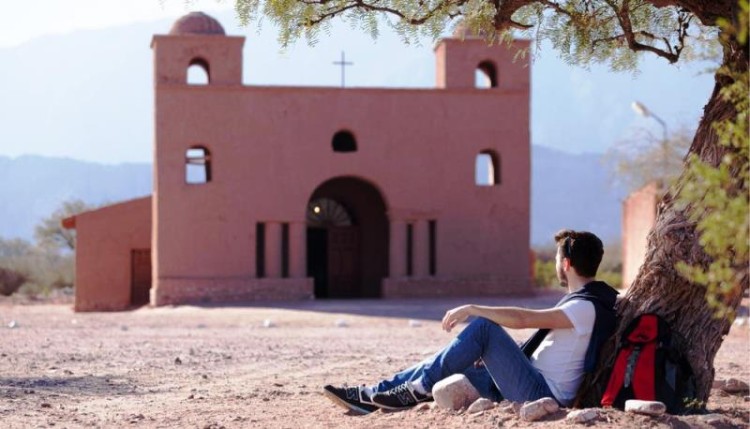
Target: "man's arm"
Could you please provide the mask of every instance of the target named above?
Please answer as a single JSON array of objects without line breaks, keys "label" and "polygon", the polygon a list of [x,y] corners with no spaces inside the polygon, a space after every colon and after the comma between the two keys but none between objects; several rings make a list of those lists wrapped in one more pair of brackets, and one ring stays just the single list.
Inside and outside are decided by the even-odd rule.
[{"label": "man's arm", "polygon": [[560,308],[553,308],[538,310],[527,309],[515,307],[494,307],[471,305],[464,305],[448,311],[444,317],[442,323],[443,329],[449,332],[455,325],[464,321],[470,316],[483,317],[505,327],[515,329],[533,328],[540,329],[560,329],[573,328],[573,325],[566,314]]}]

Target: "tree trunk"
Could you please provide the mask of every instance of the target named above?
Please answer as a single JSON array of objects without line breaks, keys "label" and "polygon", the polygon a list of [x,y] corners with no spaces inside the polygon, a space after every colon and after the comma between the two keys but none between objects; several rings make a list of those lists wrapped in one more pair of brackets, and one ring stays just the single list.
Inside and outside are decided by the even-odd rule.
[{"label": "tree trunk", "polygon": [[[618,304],[619,325],[616,336],[605,346],[600,359],[598,372],[588,379],[579,396],[579,404],[583,406],[597,406],[607,382],[608,370],[614,362],[614,348],[625,326],[638,315],[648,312],[659,314],[684,338],[689,339],[686,344],[677,345],[687,357],[696,376],[697,390],[697,399],[705,404],[708,399],[714,375],[713,360],[731,326],[731,321],[725,318],[717,319],[707,304],[704,287],[690,282],[677,272],[675,264],[680,261],[706,268],[711,261],[700,246],[694,222],[689,221],[690,207],[678,207],[675,202],[688,178],[684,172],[676,184],[665,194],[658,208],[656,223],[648,238],[647,253],[643,264],[632,286]],[[707,105],[690,149],[690,153],[695,153],[705,162],[717,166],[728,149],[720,144],[712,124],[735,117],[736,113],[734,106],[722,98],[720,90],[733,82],[726,76],[717,74],[715,88]],[[724,45],[723,64],[746,74],[748,69],[748,49],[733,40]],[[735,310],[739,305],[742,295],[739,291],[724,303]],[[747,289],[746,281],[740,288]],[[740,189],[747,194],[748,189]],[[741,240],[748,237],[737,237]]]}]

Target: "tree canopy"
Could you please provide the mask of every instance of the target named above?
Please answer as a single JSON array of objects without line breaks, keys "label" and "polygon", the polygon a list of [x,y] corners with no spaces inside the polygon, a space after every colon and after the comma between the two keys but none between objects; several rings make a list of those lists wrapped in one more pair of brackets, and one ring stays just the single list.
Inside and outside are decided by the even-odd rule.
[{"label": "tree canopy", "polygon": [[63,219],[94,208],[96,208],[80,200],[70,200],[62,203],[61,206],[48,216],[41,220],[39,224],[35,226],[34,238],[39,246],[48,248],[74,250],[75,248],[75,230],[64,229],[61,223]]},{"label": "tree canopy", "polygon": [[701,42],[715,40],[716,30],[712,27],[720,17],[733,16],[733,1],[650,0],[440,0],[266,0],[235,0],[235,8],[243,25],[266,17],[280,27],[279,38],[283,45],[302,37],[314,42],[322,31],[327,32],[333,18],[340,18],[377,37],[379,30],[379,15],[385,15],[387,25],[409,40],[420,34],[437,39],[445,30],[460,24],[494,42],[518,34],[531,38],[539,43],[547,39],[568,63],[584,65],[594,62],[608,63],[614,70],[631,69],[635,67],[638,52],[647,52],[657,55],[672,63],[706,48]]}]

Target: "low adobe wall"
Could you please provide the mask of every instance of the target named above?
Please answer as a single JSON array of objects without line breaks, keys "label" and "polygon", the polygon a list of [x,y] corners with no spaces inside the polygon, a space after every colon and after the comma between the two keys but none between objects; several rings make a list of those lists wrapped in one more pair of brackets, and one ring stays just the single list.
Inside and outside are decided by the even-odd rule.
[{"label": "low adobe wall", "polygon": [[136,249],[149,249],[151,245],[151,196],[108,206],[80,214],[75,216],[76,240],[76,252],[75,311],[100,311],[123,310],[130,308],[132,275],[131,262],[131,250]]},{"label": "low adobe wall", "polygon": [[622,273],[623,287],[629,287],[635,279],[641,266],[644,261],[647,248],[647,241],[648,235],[656,223],[656,212],[657,200],[660,194],[658,183],[652,182],[629,195],[623,203],[622,230],[622,259],[623,263]]},{"label": "low adobe wall", "polygon": [[516,280],[494,276],[476,276],[474,277],[446,278],[432,277],[412,277],[390,278],[383,279],[382,290],[384,298],[419,298],[480,296],[498,296],[523,293],[528,293],[532,291],[528,279]]},{"label": "low adobe wall", "polygon": [[160,278],[157,288],[151,288],[151,304],[157,306],[170,305],[269,301],[313,299],[313,278],[167,278]]}]

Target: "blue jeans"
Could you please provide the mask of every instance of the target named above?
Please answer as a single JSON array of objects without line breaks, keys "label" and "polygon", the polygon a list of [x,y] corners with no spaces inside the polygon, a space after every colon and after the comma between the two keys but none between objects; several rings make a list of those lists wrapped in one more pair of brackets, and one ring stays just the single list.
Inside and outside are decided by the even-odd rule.
[{"label": "blue jeans", "polygon": [[[391,379],[381,381],[377,386],[377,391],[385,391],[405,382],[421,379],[426,390],[431,391],[435,383],[451,375],[459,373],[464,374],[483,397],[498,402],[503,399],[519,402],[535,400],[545,397],[554,397],[541,373],[534,367],[515,342],[502,327],[484,318],[477,318],[470,323],[450,344],[432,357],[396,374]],[[475,368],[474,362],[481,358],[485,367]]]}]

